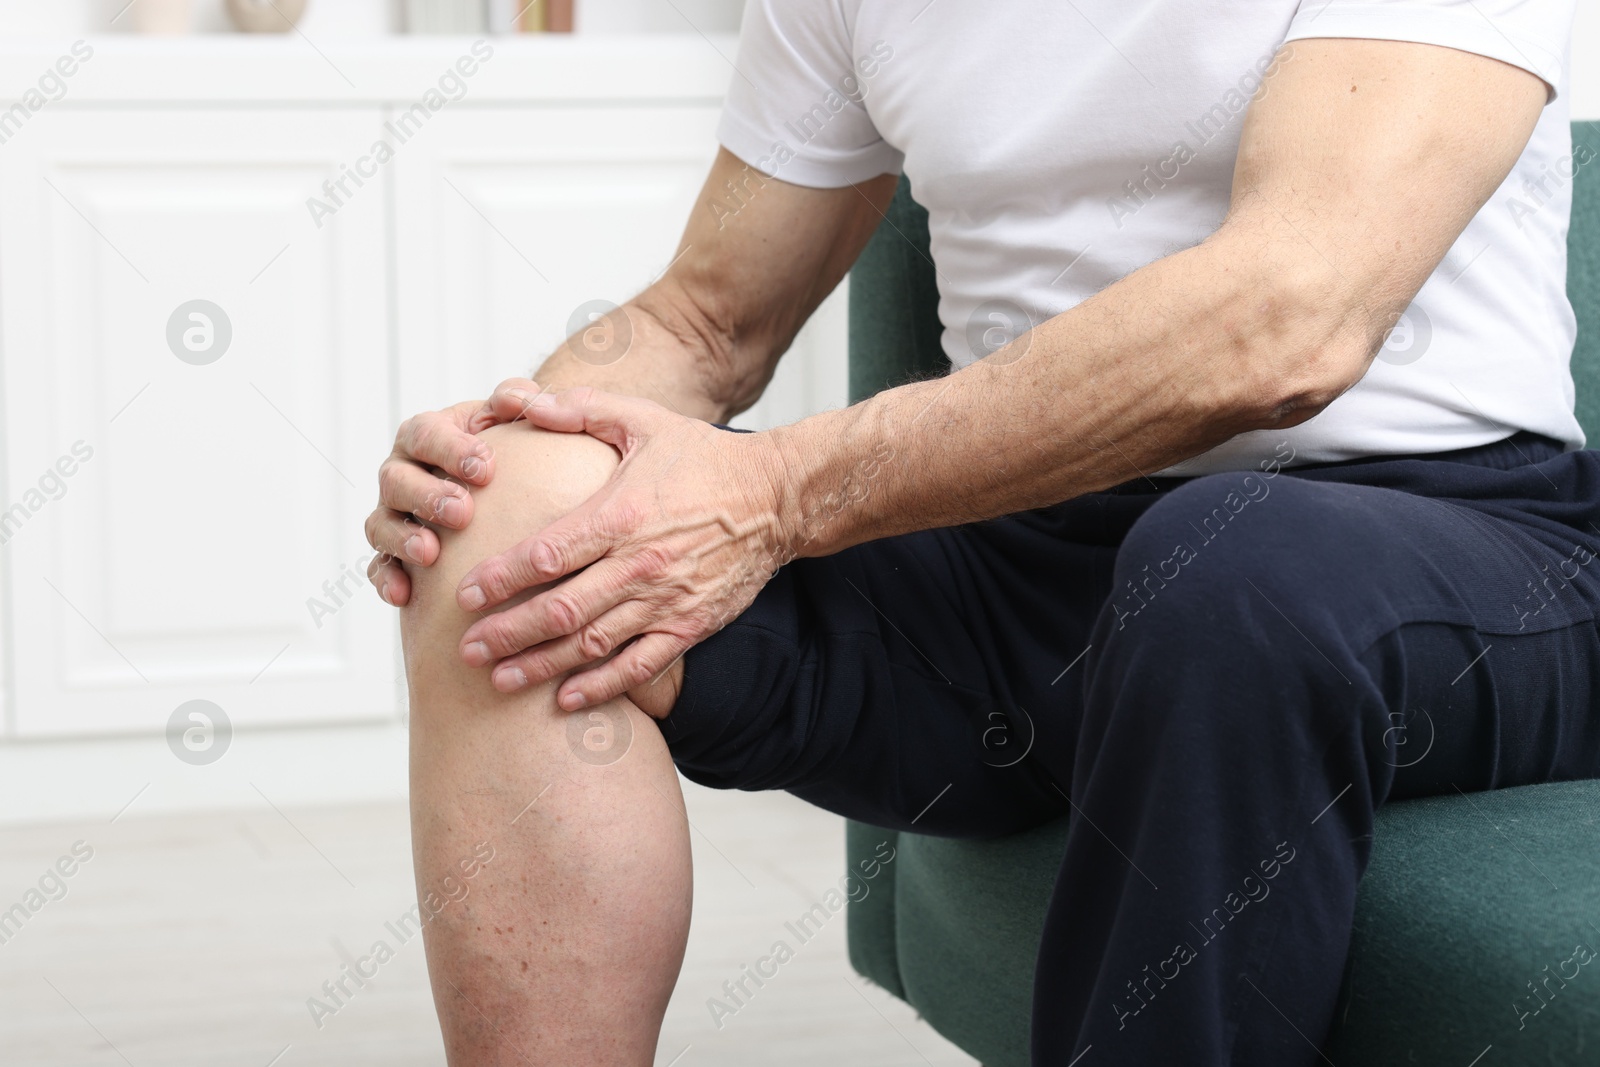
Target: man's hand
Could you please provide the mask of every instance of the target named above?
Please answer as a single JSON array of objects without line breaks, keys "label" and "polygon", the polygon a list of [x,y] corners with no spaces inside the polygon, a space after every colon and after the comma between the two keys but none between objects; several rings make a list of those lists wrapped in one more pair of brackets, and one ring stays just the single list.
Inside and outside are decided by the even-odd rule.
[{"label": "man's hand", "polygon": [[368,577],[386,602],[403,607],[410,599],[410,580],[399,559],[427,567],[438,557],[440,545],[436,533],[419,520],[455,529],[463,528],[472,516],[472,495],[445,474],[470,485],[487,485],[493,473],[493,451],[473,434],[498,421],[480,402],[463,402],[441,411],[424,413],[408,419],[399,428],[392,453],[381,466],[379,474],[379,504],[364,524],[368,543],[379,553],[368,566]]},{"label": "man's hand", "polygon": [[650,401],[582,388],[536,395],[513,387],[497,391],[487,408],[505,421],[524,413],[530,423],[548,430],[588,434],[614,446],[622,458],[613,480],[576,510],[502,554],[479,563],[461,580],[456,596],[464,611],[490,610],[527,588],[567,579],[531,599],[474,622],[462,638],[460,652],[468,666],[492,665],[495,688],[509,693],[587,664],[597,664],[565,680],[558,694],[558,705],[569,710],[599,703],[642,685],[663,674],[682,654],[742,612],[790,555],[781,516],[783,463],[767,434],[735,434],[680,415]]}]

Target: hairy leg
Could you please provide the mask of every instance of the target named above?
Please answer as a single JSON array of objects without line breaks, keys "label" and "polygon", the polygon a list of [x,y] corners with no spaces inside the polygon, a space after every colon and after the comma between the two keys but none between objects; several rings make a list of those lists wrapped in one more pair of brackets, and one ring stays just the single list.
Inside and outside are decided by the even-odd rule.
[{"label": "hairy leg", "polygon": [[471,565],[510,546],[583,501],[618,463],[610,447],[585,436],[549,433],[518,423],[485,431],[498,457],[493,484],[475,491],[475,516],[466,531],[442,533],[442,555],[430,568],[413,568],[414,592],[402,622],[411,704],[411,806],[415,870],[422,911],[437,913],[423,928],[432,986],[451,1065],[584,1064],[634,1067],[651,1064],[661,1020],[682,961],[690,919],[691,869],[688,830],[675,771],[656,723],[627,698],[571,714],[555,708],[555,681],[509,696],[492,689],[487,668],[466,668],[457,655],[458,642],[471,620],[454,602],[455,585]]}]

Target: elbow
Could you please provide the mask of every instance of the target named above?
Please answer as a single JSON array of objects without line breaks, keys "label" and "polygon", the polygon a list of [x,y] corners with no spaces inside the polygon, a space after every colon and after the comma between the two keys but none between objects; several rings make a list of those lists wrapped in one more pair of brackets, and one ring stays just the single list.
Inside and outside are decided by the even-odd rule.
[{"label": "elbow", "polygon": [[1229,399],[1230,413],[1249,429],[1275,429],[1298,425],[1316,416],[1362,379],[1386,332],[1372,329],[1372,316],[1354,310],[1324,289],[1301,289],[1274,283],[1270,295],[1256,300],[1258,314],[1250,324],[1247,340],[1235,340],[1232,381],[1237,385]]},{"label": "elbow", "polygon": [[1254,385],[1241,400],[1241,413],[1253,429],[1278,429],[1298,425],[1316,416],[1360,380],[1365,365],[1354,366],[1347,352],[1329,351],[1324,347],[1300,353],[1299,365],[1280,366],[1270,381]]}]

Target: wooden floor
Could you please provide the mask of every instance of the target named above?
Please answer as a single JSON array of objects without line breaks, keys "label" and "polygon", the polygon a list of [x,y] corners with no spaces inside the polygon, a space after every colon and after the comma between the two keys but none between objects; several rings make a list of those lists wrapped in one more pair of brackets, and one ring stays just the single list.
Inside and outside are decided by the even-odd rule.
[{"label": "wooden floor", "polygon": [[[8,1067],[314,1067],[438,1065],[444,1063],[419,937],[410,941],[319,1028],[306,1003],[339,969],[345,953],[364,954],[413,901],[405,808],[397,804],[278,812],[263,802],[259,810],[140,818],[134,811],[115,820],[0,829],[0,912],[20,902],[61,857],[94,850],[62,885],[46,878],[47,902],[0,947],[0,1061]],[[656,1058],[657,1067],[781,1065],[948,1067],[974,1064],[897,1000],[854,975],[847,964],[842,911],[734,1015],[715,1026],[706,1002],[780,938],[796,943],[784,928],[837,884],[844,864],[841,821],[782,794],[719,793],[686,784],[696,863],[695,915],[687,959]]]}]

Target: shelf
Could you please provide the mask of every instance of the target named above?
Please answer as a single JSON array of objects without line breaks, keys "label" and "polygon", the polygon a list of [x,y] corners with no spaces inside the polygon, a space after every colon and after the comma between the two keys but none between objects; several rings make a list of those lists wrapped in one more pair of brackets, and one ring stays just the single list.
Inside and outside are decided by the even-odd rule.
[{"label": "shelf", "polygon": [[[629,35],[512,35],[473,37],[398,36],[327,44],[318,49],[299,36],[212,35],[164,38],[123,35],[84,38],[93,53],[66,82],[66,92],[46,109],[156,104],[361,104],[418,101],[464,58],[474,61],[473,45],[493,51],[465,81],[465,93],[449,107],[519,102],[719,101],[727,89],[737,46],[736,36],[654,33]],[[11,42],[0,45],[0,100],[16,101],[67,52],[62,42]]]}]

